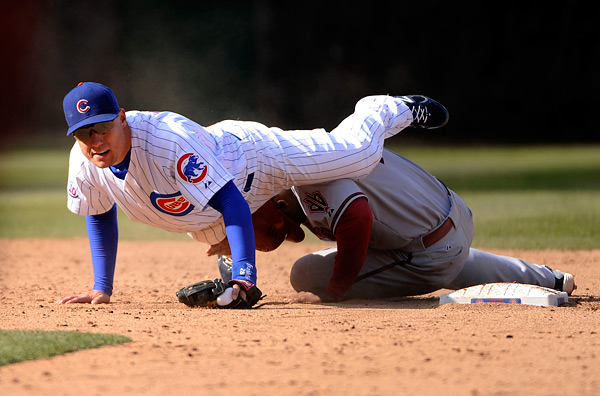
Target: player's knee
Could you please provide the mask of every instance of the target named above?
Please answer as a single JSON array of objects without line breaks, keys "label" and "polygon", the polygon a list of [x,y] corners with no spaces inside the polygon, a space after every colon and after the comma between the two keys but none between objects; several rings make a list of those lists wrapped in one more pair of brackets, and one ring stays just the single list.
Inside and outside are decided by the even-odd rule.
[{"label": "player's knee", "polygon": [[324,288],[327,284],[331,275],[331,271],[328,271],[328,266],[321,263],[323,257],[314,254],[310,254],[299,259],[294,263],[290,272],[290,282],[293,288],[297,291],[311,291]]},{"label": "player's knee", "polygon": [[296,261],[293,265],[290,272],[290,282],[293,288],[297,291],[305,291],[308,284],[309,284],[307,274],[307,267],[309,263],[309,260],[305,260],[307,256],[305,256]]}]

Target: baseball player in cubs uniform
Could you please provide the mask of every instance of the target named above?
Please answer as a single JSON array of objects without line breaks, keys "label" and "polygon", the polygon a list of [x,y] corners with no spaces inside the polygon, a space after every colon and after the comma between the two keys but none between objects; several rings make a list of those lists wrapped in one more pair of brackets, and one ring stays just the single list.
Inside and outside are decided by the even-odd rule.
[{"label": "baseball player in cubs uniform", "polygon": [[[470,247],[474,236],[473,219],[471,211],[460,197],[428,172],[405,157],[384,149],[382,160],[368,176],[361,180],[344,179],[322,184],[296,186],[277,195],[256,212],[255,216],[270,217],[269,224],[279,224],[275,228],[259,221],[255,223],[256,244],[258,248],[267,251],[273,250],[285,239],[295,242],[303,240],[302,224],[321,239],[336,242],[336,246],[300,258],[292,267],[290,281],[297,293],[285,300],[307,302],[335,301],[345,298],[384,298],[425,294],[442,288],[455,289],[491,282],[516,282],[553,288],[571,293],[575,287],[573,275],[511,257],[497,255]],[[209,254],[227,254],[221,244],[210,247]],[[222,274],[227,272],[220,259]]]},{"label": "baseball player in cubs uniform", "polygon": [[78,85],[64,97],[63,107],[68,126],[67,135],[73,135],[76,141],[70,153],[68,184],[68,209],[77,214],[85,215],[94,271],[94,289],[80,295],[61,298],[58,303],[82,302],[95,303],[109,302],[112,293],[118,237],[116,209],[117,204],[130,219],[174,232],[186,232],[195,240],[211,244],[229,238],[233,263],[232,287],[236,290],[233,298],[256,285],[255,246],[251,213],[278,192],[291,186],[347,178],[357,180],[366,176],[380,160],[384,140],[409,126],[428,128],[441,126],[447,122],[447,111],[438,103],[423,96],[395,97],[383,95],[363,98],[356,105],[354,112],[329,134],[324,129],[289,131],[267,127],[259,123],[227,120],[205,128],[181,115],[171,112],[126,111],[118,106],[116,97],[108,87],[97,83],[87,82]]}]

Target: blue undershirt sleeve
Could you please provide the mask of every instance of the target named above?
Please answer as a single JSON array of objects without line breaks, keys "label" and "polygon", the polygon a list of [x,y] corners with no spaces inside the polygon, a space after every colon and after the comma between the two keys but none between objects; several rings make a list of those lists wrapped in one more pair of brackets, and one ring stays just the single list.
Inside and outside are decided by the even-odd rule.
[{"label": "blue undershirt sleeve", "polygon": [[117,207],[116,204],[107,212],[102,214],[85,216],[87,230],[91,253],[94,276],[94,290],[100,290],[105,292],[110,296],[112,293],[117,251],[118,239]]},{"label": "blue undershirt sleeve", "polygon": [[249,281],[256,285],[257,275],[255,264],[255,239],[251,213],[248,205],[241,193],[231,180],[225,185],[209,200],[208,205],[222,213],[232,256],[232,279]]}]

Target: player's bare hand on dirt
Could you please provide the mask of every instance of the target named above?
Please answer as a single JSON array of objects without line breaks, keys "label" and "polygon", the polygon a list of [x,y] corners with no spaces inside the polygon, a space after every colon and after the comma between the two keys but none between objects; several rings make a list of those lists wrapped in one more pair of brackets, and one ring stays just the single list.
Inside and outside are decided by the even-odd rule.
[{"label": "player's bare hand on dirt", "polygon": [[206,250],[206,254],[209,256],[218,255],[223,255],[230,256],[231,254],[229,243],[227,238],[224,239],[224,240],[214,245],[212,245]]},{"label": "player's bare hand on dirt", "polygon": [[298,293],[296,293],[285,298],[284,297],[284,302],[293,303],[291,302],[313,303],[317,303],[322,302],[321,298],[319,296],[312,293],[310,292],[302,291]]},{"label": "player's bare hand on dirt", "polygon": [[102,291],[97,290],[93,290],[79,295],[70,296],[62,298],[55,302],[59,304],[84,303],[98,304],[105,303],[110,303],[110,296],[106,293]]}]

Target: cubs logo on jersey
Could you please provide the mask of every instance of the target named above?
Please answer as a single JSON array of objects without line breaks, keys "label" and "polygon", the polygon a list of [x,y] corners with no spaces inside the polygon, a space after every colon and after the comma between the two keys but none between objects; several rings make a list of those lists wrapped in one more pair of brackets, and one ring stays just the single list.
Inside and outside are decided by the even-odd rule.
[{"label": "cubs logo on jersey", "polygon": [[177,163],[177,171],[180,178],[189,183],[195,184],[201,182],[206,177],[208,170],[208,165],[201,161],[200,162],[199,156],[193,153],[187,153],[180,157]]},{"label": "cubs logo on jersey", "polygon": [[153,191],[150,196],[150,200],[155,208],[164,213],[175,216],[184,216],[194,209],[194,205],[189,202],[180,192],[169,194],[160,194]]}]

